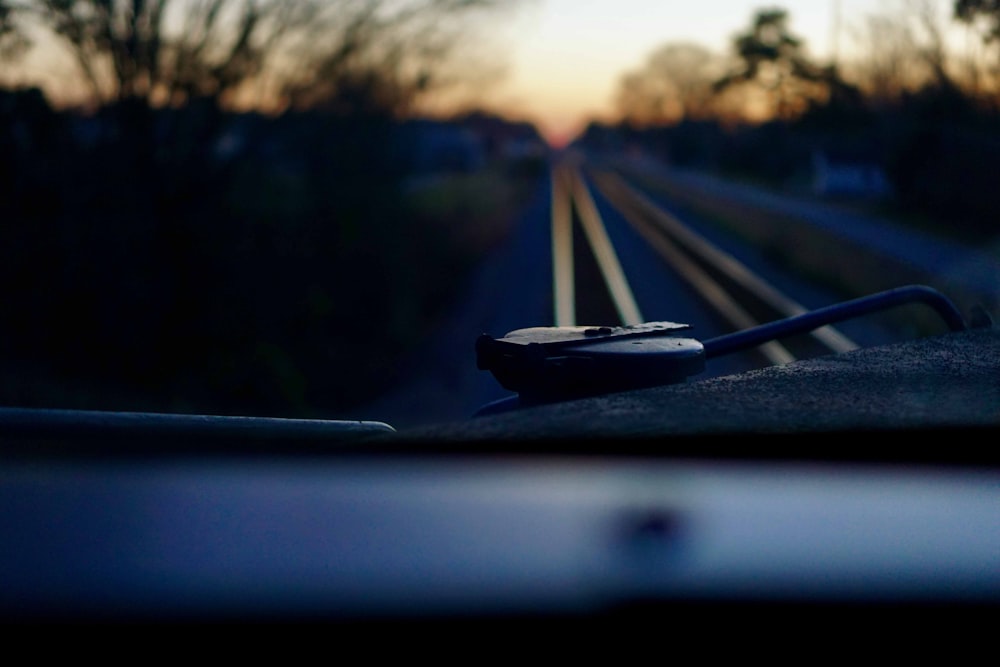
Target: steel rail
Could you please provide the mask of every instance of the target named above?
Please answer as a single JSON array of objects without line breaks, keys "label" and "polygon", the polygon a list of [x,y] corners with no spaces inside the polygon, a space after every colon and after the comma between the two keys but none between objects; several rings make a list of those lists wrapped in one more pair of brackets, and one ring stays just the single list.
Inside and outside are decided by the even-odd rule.
[{"label": "steel rail", "polygon": [[[759,326],[763,319],[754,316],[731,296],[731,290],[724,288],[714,276],[721,276],[781,318],[796,317],[809,310],[781,292],[732,256],[712,244],[614,173],[604,170],[596,170],[592,177],[599,190],[626,218],[681,274],[720,314],[738,330]],[[808,333],[825,348],[835,353],[847,352],[858,348],[856,343],[828,324]],[[780,364],[795,360],[795,356],[785,348],[779,349],[769,345],[760,349],[772,362]]]},{"label": "steel rail", "polygon": [[622,269],[621,265],[590,192],[577,165],[567,164],[566,168],[570,178],[573,201],[582,226],[623,325],[630,326],[641,324],[645,321]]},{"label": "steel rail", "polygon": [[553,294],[554,320],[556,326],[575,326],[576,322],[573,246],[571,192],[567,183],[567,175],[563,165],[555,165],[550,169],[551,193],[551,226],[553,273]]},{"label": "steel rail", "polygon": [[[751,294],[759,301],[766,304],[782,317],[792,317],[806,313],[810,310],[789,297],[755,273],[734,257],[713,244],[652,201],[649,197],[630,185],[620,175],[602,170],[594,175],[595,181],[610,200],[609,191],[619,192],[633,202],[665,232],[730,280],[740,285],[741,289]],[[837,354],[858,349],[859,345],[831,326],[825,326],[809,333],[815,338]]]},{"label": "steel rail", "polygon": [[[728,323],[736,330],[751,328],[761,323],[726,289],[714,278],[700,266],[675,242],[644,218],[637,215],[631,207],[625,206],[606,189],[598,185],[599,189],[655,251],[675,270],[682,279]],[[781,365],[793,362],[797,359],[782,343],[771,341],[761,345],[758,350],[771,364]]]}]

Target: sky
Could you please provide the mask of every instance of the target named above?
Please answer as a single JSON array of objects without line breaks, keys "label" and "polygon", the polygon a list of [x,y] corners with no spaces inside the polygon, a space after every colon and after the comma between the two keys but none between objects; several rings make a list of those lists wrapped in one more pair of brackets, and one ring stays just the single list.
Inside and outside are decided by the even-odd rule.
[{"label": "sky", "polygon": [[[482,41],[494,50],[504,75],[478,91],[474,99],[475,104],[516,119],[531,121],[556,146],[573,138],[592,120],[614,121],[614,98],[620,78],[626,72],[641,67],[656,48],[670,42],[692,41],[723,55],[731,52],[732,37],[748,28],[757,9],[779,6],[789,12],[791,32],[805,39],[806,52],[818,62],[829,62],[834,51],[846,56],[857,39],[853,36],[867,15],[891,13],[911,3],[930,2],[947,21],[954,0],[510,0],[511,10],[492,17]],[[36,69],[47,88],[66,90],[57,75],[61,68],[44,64]]]},{"label": "sky", "polygon": [[860,17],[896,6],[891,0],[780,0],[776,2],[739,0],[528,0],[502,29],[508,67],[505,78],[493,86],[483,98],[490,106],[535,123],[551,142],[558,144],[578,133],[591,120],[610,119],[617,82],[623,72],[640,67],[657,46],[674,41],[693,41],[720,53],[728,53],[733,35],[749,27],[756,9],[778,5],[789,12],[791,32],[804,38],[809,55],[828,61],[836,43],[841,54],[850,46],[849,26]]}]

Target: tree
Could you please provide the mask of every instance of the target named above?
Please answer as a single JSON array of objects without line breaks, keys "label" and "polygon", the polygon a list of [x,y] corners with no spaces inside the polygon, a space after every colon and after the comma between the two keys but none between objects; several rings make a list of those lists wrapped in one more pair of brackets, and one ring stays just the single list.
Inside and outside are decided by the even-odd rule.
[{"label": "tree", "polygon": [[663,45],[651,54],[643,66],[624,75],[620,81],[617,102],[620,111],[624,119],[635,125],[652,125],[673,124],[686,119],[704,119],[712,114],[712,83],[722,70],[719,57],[697,44],[681,42]]},{"label": "tree", "polygon": [[764,92],[769,107],[767,115],[785,119],[791,118],[805,110],[810,102],[829,95],[832,82],[841,82],[834,68],[820,68],[807,59],[803,40],[789,32],[789,15],[783,8],[769,8],[756,11],[749,29],[733,38],[733,47],[740,64],[739,68],[717,80],[714,85],[715,92],[721,92],[735,86],[754,84]]},{"label": "tree", "polygon": [[278,75],[280,97],[295,107],[323,107],[334,112],[363,108],[404,113],[428,93],[478,79],[486,70],[485,64],[470,58],[475,42],[482,32],[472,23],[488,12],[509,10],[517,4],[500,0],[369,0],[363,11],[341,13],[338,19],[330,23],[322,36],[325,46]]},{"label": "tree", "polygon": [[949,55],[944,34],[944,28],[941,23],[941,18],[932,2],[928,0],[910,0],[911,8],[915,14],[924,36],[924,45],[921,51],[921,57],[930,70],[933,78],[934,85],[952,95],[961,96],[960,87],[949,72]]},{"label": "tree", "polygon": [[954,14],[955,18],[968,24],[978,23],[983,24],[983,39],[987,42],[1000,42],[1000,0],[955,0],[954,7]]},{"label": "tree", "polygon": [[[948,19],[939,3],[932,0],[901,0],[894,9],[868,16],[866,25],[859,33],[858,60],[855,71],[860,84],[877,106],[884,107],[903,103],[903,98],[915,94],[932,95],[958,102],[964,97],[969,101],[979,100],[995,91],[996,78],[983,56],[988,43],[976,47],[976,40],[967,40],[964,49],[946,36],[949,30]],[[969,30],[975,30],[970,23]]]},{"label": "tree", "polygon": [[211,98],[224,105],[237,103],[278,108],[292,101],[311,104],[330,103],[333,108],[397,110],[440,83],[450,57],[455,56],[468,17],[511,5],[497,0],[140,0],[1,0],[0,27],[7,25],[6,15],[16,16],[45,30],[69,49],[97,105],[137,99],[152,105],[179,105],[193,98]]},{"label": "tree", "polygon": [[859,50],[861,54],[855,75],[875,107],[882,108],[896,104],[905,92],[917,89],[926,82],[927,76],[916,38],[906,16],[869,15],[859,34]]},{"label": "tree", "polygon": [[0,0],[0,61],[16,59],[31,43],[24,32],[15,21],[15,14],[7,0]]},{"label": "tree", "polygon": [[[978,31],[982,39],[981,47],[984,51],[971,68],[975,92],[980,93],[980,86],[991,94],[995,104],[997,90],[1000,86],[1000,0],[955,0],[953,14],[954,18],[966,24],[970,30]],[[983,57],[991,51],[991,56]]]}]

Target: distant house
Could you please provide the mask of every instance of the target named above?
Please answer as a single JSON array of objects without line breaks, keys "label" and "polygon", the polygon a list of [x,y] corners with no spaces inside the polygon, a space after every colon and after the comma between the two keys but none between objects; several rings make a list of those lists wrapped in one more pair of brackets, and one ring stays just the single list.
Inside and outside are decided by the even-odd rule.
[{"label": "distant house", "polygon": [[484,112],[473,112],[453,119],[455,123],[470,130],[479,138],[488,157],[492,159],[510,159],[517,160],[544,157],[547,151],[547,145],[535,126],[527,122],[511,120]]},{"label": "distant house", "polygon": [[397,145],[400,155],[411,172],[418,174],[469,172],[477,171],[493,160],[519,160],[545,157],[547,145],[533,125],[478,112],[450,119],[413,119],[406,121],[400,129]]},{"label": "distant house", "polygon": [[884,170],[875,158],[855,152],[828,150],[816,150],[812,156],[813,177],[812,182],[812,190],[815,194],[823,196],[869,198],[881,198],[890,196],[892,189]]}]

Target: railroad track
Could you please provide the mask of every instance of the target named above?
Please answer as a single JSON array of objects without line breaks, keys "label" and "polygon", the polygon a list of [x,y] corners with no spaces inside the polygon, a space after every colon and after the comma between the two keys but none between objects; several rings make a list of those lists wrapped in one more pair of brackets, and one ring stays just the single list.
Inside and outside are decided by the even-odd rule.
[{"label": "railroad track", "polygon": [[[633,325],[646,321],[626,277],[619,256],[606,231],[591,190],[596,189],[641,236],[673,272],[677,274],[724,328],[735,332],[803,314],[809,310],[723,250],[715,246],[613,171],[584,166],[579,160],[567,159],[554,166],[552,173],[553,296],[556,326],[599,323]],[[757,365],[783,365],[799,359],[853,350],[859,346],[830,324],[814,330],[763,343],[748,353],[757,357]]]}]

